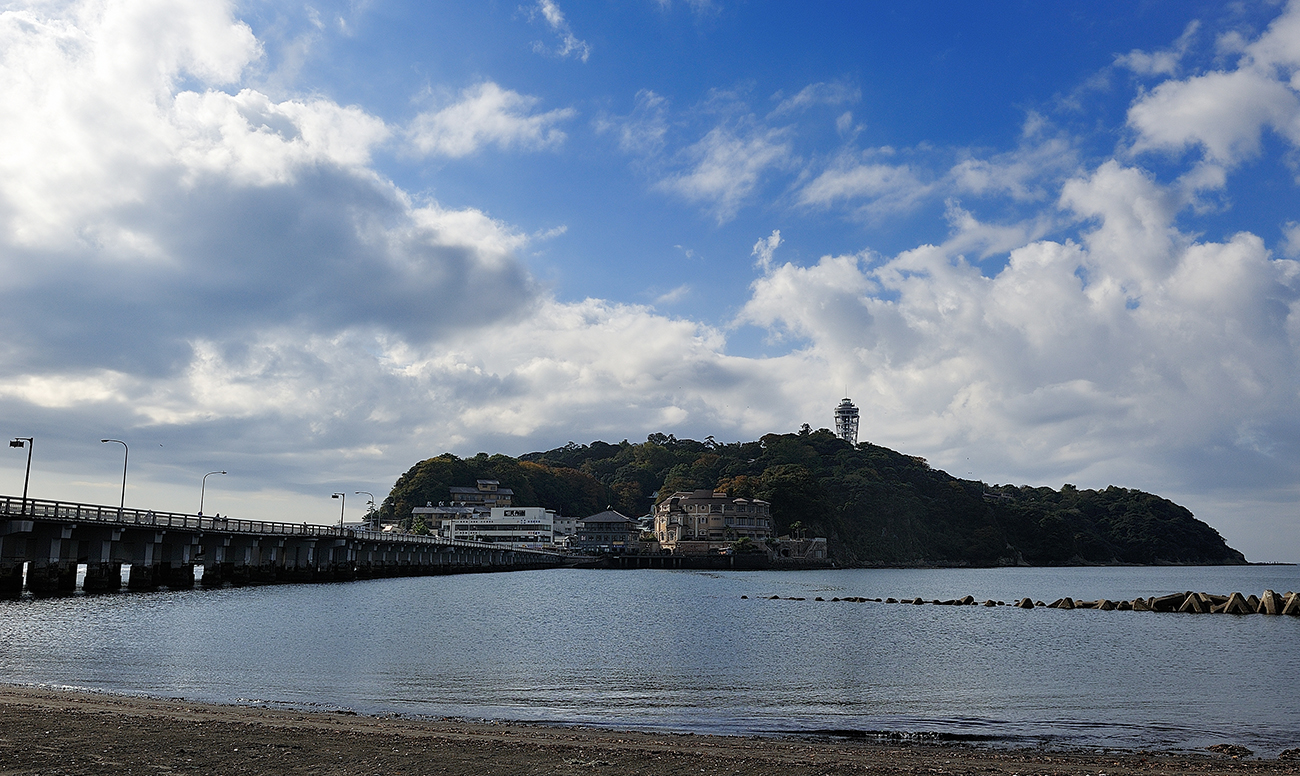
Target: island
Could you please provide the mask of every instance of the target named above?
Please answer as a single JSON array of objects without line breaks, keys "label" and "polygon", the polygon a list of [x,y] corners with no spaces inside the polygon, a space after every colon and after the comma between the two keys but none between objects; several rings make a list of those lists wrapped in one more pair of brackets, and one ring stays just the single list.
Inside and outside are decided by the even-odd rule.
[{"label": "island", "polygon": [[[380,510],[380,519],[408,530],[414,527],[413,509],[445,501],[453,488],[489,479],[512,491],[516,505],[537,505],[561,515],[584,517],[610,511],[650,519],[665,499],[703,491],[762,505],[773,538],[825,537],[829,560],[839,566],[943,566],[1198,565],[1245,564],[1247,558],[1186,508],[1154,494],[1116,486],[1095,490],[1065,484],[1059,489],[998,484],[958,478],[928,465],[924,459],[867,442],[852,443],[826,429],[813,430],[806,425],[798,433],[768,434],[753,442],[718,443],[711,436],[700,441],[654,432],[642,443],[593,441],[515,457],[482,453],[465,459],[446,453],[418,462],[399,478]],[[726,536],[739,552],[754,546],[752,538],[733,534]]]}]

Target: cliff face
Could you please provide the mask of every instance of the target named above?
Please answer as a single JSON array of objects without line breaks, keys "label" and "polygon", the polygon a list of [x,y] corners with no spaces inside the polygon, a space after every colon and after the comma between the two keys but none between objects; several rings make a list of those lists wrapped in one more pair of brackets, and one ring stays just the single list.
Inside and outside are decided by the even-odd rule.
[{"label": "cliff face", "polygon": [[395,517],[409,517],[410,507],[444,499],[447,486],[489,475],[522,496],[515,503],[534,503],[580,517],[610,506],[628,515],[646,514],[655,495],[699,488],[719,488],[734,495],[769,500],[779,534],[800,526],[807,535],[827,536],[833,557],[845,565],[1052,565],[1129,563],[1238,564],[1246,562],[1214,529],[1177,504],[1148,493],[1116,487],[1094,490],[991,486],[930,468],[922,459],[868,443],[851,446],[826,430],[805,431],[798,434],[770,434],[758,441],[721,445],[654,434],[644,443],[573,445],[514,458],[481,455],[464,461],[446,455],[417,464],[399,482],[383,508]]}]

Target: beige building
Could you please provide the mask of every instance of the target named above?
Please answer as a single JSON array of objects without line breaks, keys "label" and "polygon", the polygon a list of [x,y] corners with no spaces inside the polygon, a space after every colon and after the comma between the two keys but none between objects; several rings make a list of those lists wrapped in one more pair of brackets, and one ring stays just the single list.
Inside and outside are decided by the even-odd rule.
[{"label": "beige building", "polygon": [[663,549],[671,553],[680,554],[708,553],[725,547],[743,537],[760,542],[772,537],[772,523],[769,503],[758,499],[731,498],[724,492],[707,490],[674,493],[655,507],[654,520],[654,534]]}]

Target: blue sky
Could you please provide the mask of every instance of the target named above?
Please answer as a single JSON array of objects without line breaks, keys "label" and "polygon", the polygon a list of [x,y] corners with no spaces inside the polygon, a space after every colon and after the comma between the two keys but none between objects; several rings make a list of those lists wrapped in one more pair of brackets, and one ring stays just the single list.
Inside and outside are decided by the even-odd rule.
[{"label": "blue sky", "polygon": [[[1300,560],[1296,530],[1300,365],[1300,3],[772,4],[701,0],[314,3],[36,0],[0,5],[0,323],[0,412],[14,436],[36,436],[32,495],[110,504],[120,485],[119,461],[102,436],[132,443],[130,502],[155,509],[192,510],[204,471],[232,472],[209,486],[209,510],[255,518],[331,521],[331,491],[386,491],[413,462],[444,451],[520,453],[575,441],[641,439],[651,432],[734,440],[831,423],[831,408],[846,391],[863,409],[863,438],[928,458],[937,467],[990,482],[1143,488],[1184,502],[1254,560]],[[23,461],[13,450],[0,472],[18,492]]]}]

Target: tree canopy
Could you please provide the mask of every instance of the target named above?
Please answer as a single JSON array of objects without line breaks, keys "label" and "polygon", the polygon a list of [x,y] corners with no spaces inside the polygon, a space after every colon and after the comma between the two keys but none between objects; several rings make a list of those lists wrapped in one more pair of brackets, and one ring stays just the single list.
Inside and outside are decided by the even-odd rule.
[{"label": "tree canopy", "polygon": [[834,558],[847,565],[1064,565],[1086,563],[1245,563],[1245,558],[1185,508],[1156,495],[1114,486],[1101,490],[995,485],[960,479],[930,467],[925,460],[866,442],[853,446],[826,430],[804,428],[797,434],[768,434],[757,441],[719,444],[710,437],[700,441],[653,433],[643,442],[574,444],[518,457],[481,454],[466,460],[447,454],[421,461],[401,477],[383,506],[384,516],[410,521],[412,507],[447,500],[449,486],[472,486],[477,478],[493,478],[515,491],[514,504],[544,506],[569,516],[584,517],[610,507],[629,515],[645,515],[656,501],[680,490],[718,489],[734,496],[769,500],[777,532],[787,534],[794,523],[805,536],[826,536]]}]

